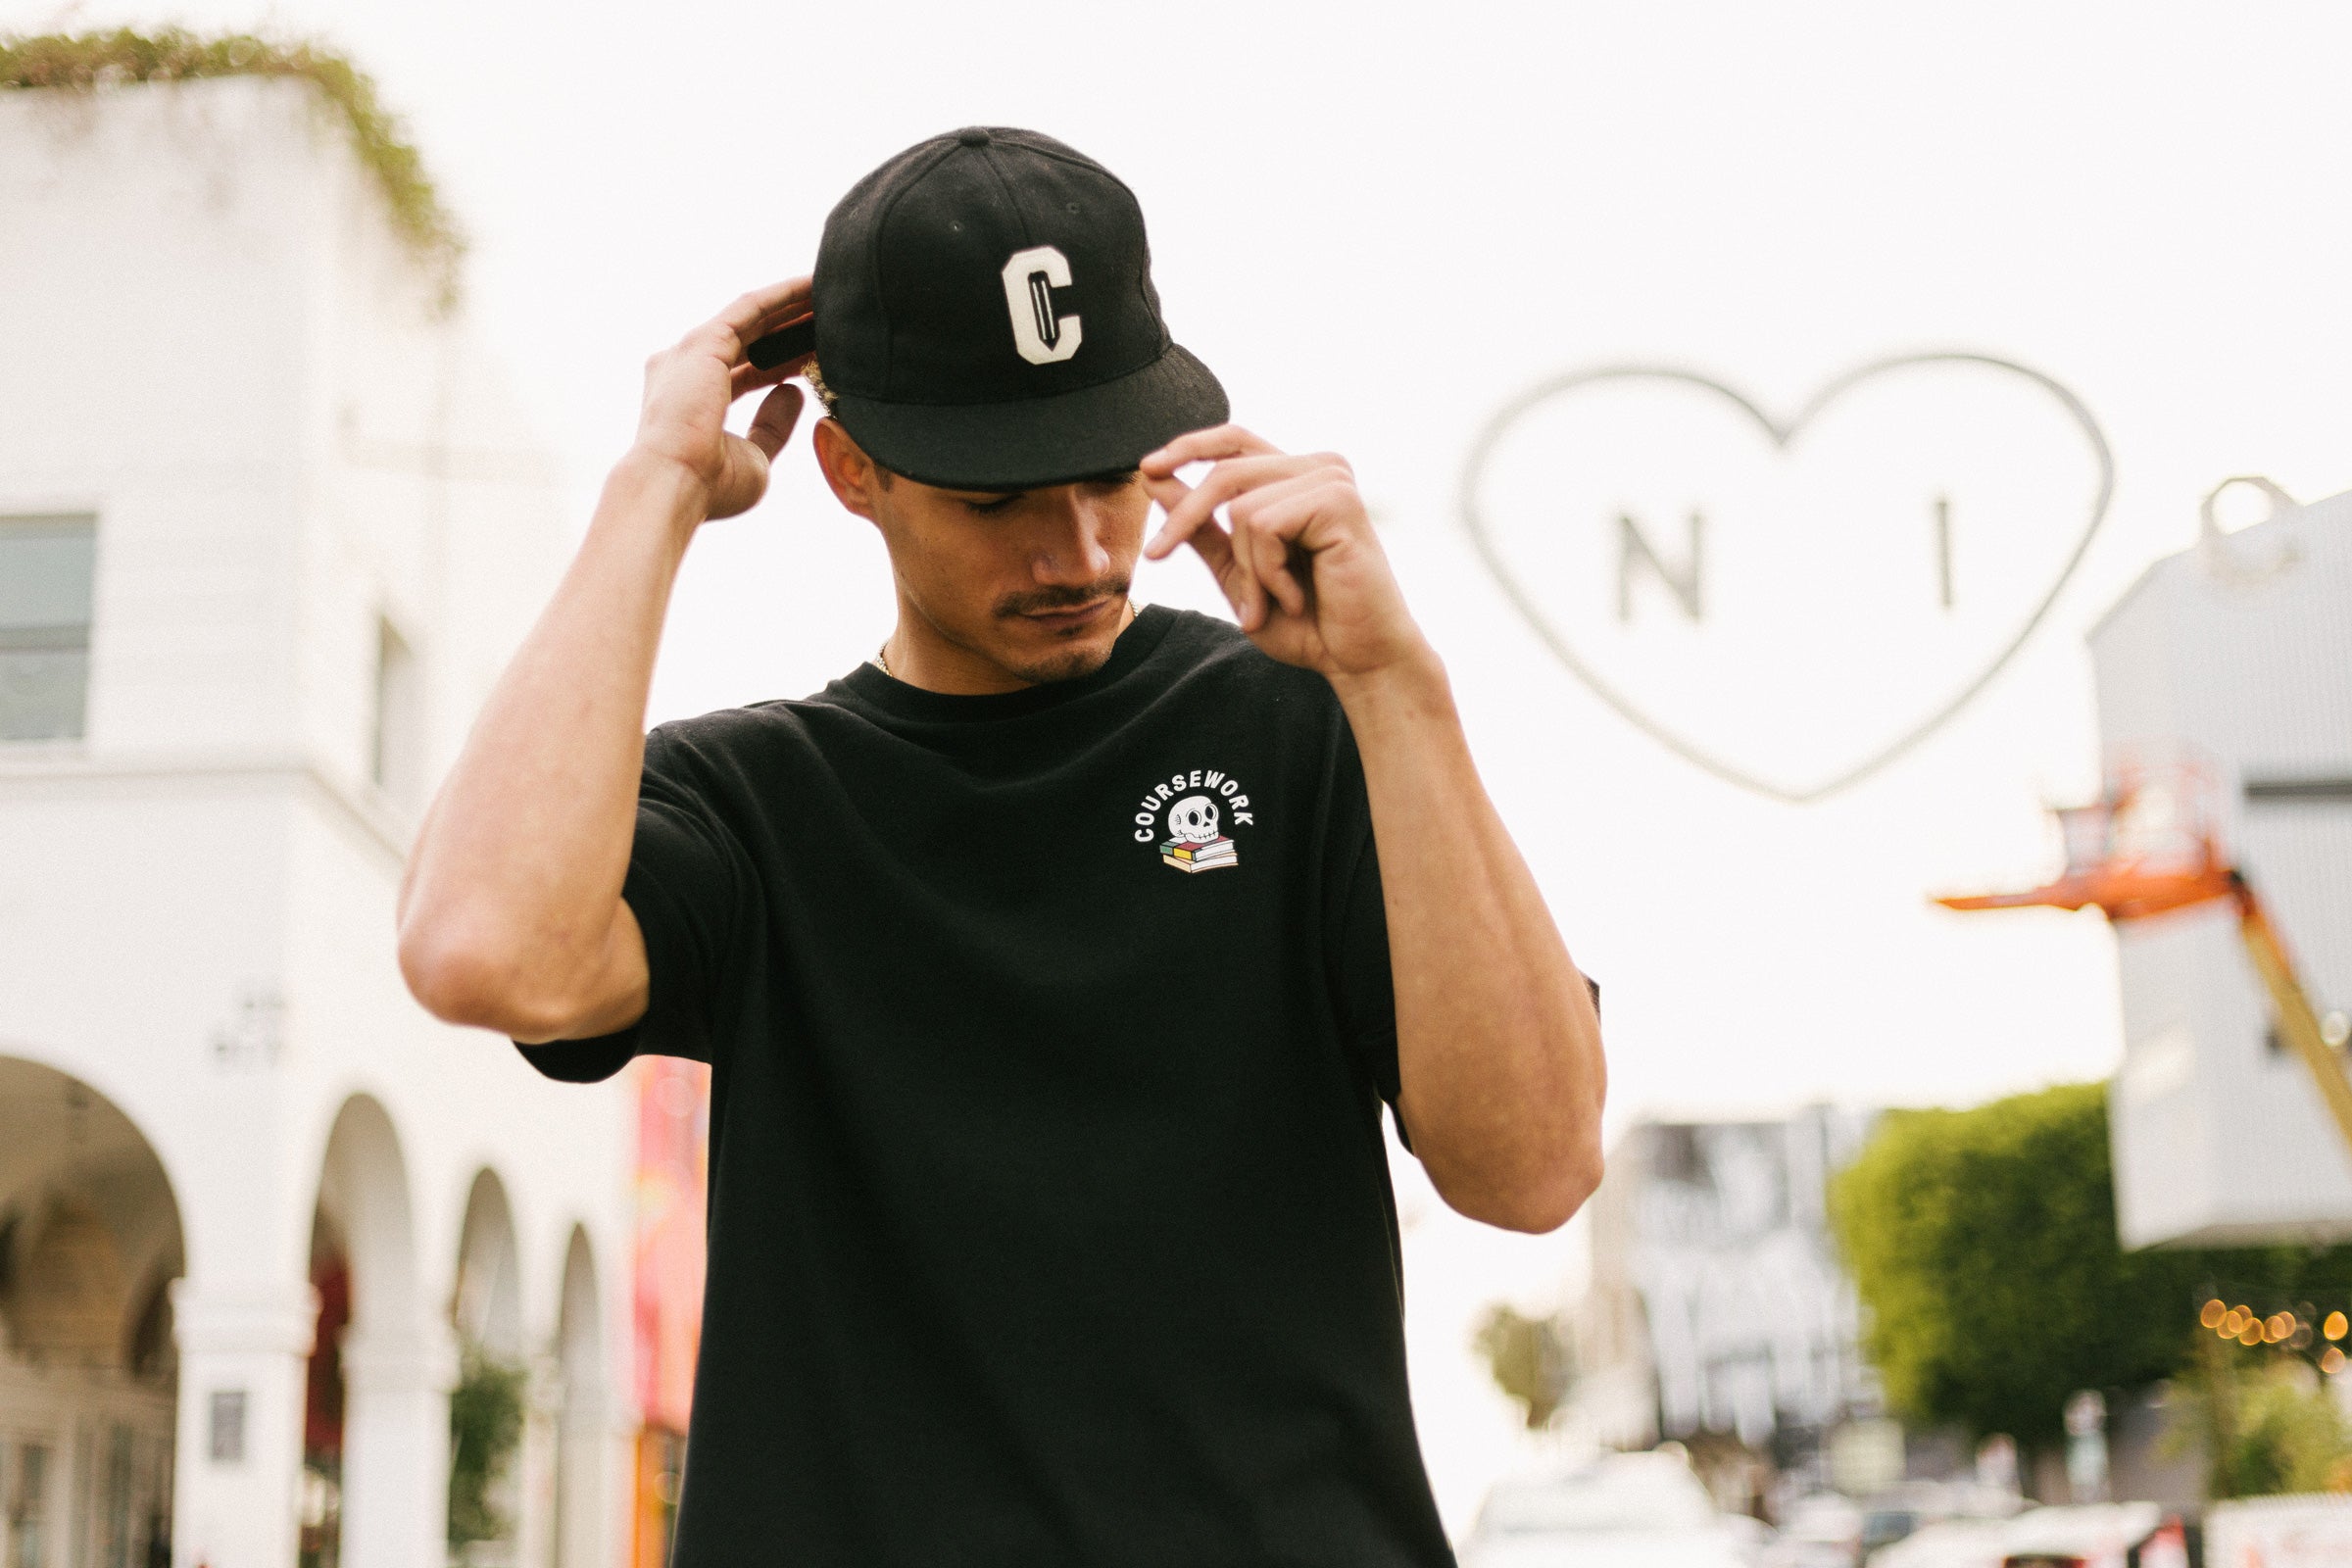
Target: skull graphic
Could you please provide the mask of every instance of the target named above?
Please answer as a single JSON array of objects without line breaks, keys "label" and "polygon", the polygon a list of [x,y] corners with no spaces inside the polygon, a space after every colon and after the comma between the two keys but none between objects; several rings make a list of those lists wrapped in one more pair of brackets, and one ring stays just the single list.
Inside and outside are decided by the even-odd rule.
[{"label": "skull graphic", "polygon": [[1218,836],[1219,814],[1217,805],[1207,795],[1198,794],[1180,799],[1170,808],[1167,818],[1167,829],[1173,840],[1193,844],[1207,844]]}]

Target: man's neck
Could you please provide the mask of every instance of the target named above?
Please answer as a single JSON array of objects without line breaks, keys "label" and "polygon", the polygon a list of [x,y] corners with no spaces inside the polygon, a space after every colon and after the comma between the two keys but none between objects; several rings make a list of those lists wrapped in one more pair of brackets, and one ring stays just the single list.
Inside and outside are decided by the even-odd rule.
[{"label": "man's neck", "polygon": [[[990,695],[1019,690],[1039,684],[948,638],[917,609],[902,597],[897,626],[881,647],[879,664],[895,679],[921,689],[947,695]],[[1131,597],[1122,604],[1119,629],[1122,634],[1139,612]]]}]

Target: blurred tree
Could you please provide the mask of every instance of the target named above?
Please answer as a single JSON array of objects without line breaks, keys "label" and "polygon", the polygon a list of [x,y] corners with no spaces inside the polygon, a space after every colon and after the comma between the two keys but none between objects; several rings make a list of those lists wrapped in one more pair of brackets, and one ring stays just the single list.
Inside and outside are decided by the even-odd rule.
[{"label": "blurred tree", "polygon": [[2307,1362],[2215,1341],[2178,1386],[2190,1419],[2176,1430],[2205,1435],[2208,1494],[2221,1497],[2352,1491],[2352,1427]]},{"label": "blurred tree", "polygon": [[497,1359],[476,1344],[462,1345],[460,1381],[450,1394],[451,1452],[447,1536],[454,1556],[470,1544],[506,1540],[515,1525],[503,1504],[502,1494],[520,1442],[524,1420],[525,1369]]},{"label": "blurred tree", "polygon": [[2004,1432],[2029,1448],[2059,1443],[2064,1401],[2079,1389],[2137,1391],[2181,1371],[2191,1357],[2198,1302],[2221,1280],[2270,1293],[2352,1294],[2352,1250],[2122,1250],[2117,1242],[2104,1085],[2084,1083],[2008,1098],[1971,1110],[1892,1111],[1832,1190],[1835,1226],[1869,1318],[1865,1344],[1896,1414],[1917,1425],[1955,1423],[1980,1436]]},{"label": "blurred tree", "polygon": [[1476,1333],[1473,1344],[1486,1360],[1496,1385],[1522,1406],[1525,1425],[1531,1430],[1544,1428],[1564,1398],[1573,1377],[1571,1353],[1555,1318],[1524,1316],[1506,1302],[1491,1305]]}]

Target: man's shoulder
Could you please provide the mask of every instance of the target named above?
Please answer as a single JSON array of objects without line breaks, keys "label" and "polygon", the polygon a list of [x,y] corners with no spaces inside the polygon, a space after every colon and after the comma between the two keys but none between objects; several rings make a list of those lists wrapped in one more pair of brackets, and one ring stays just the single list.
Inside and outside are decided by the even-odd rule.
[{"label": "man's shoulder", "polygon": [[1319,673],[1278,661],[1260,650],[1236,623],[1193,611],[1175,611],[1167,641],[1176,656],[1174,677],[1179,680],[1200,678],[1229,683],[1264,700],[1279,703],[1300,702],[1307,710],[1319,711],[1338,705],[1329,683]]},{"label": "man's shoulder", "polygon": [[648,769],[686,772],[740,764],[755,756],[806,748],[813,744],[812,725],[821,727],[829,713],[838,716],[838,707],[821,692],[807,698],[767,700],[664,721],[650,730],[645,741]]}]

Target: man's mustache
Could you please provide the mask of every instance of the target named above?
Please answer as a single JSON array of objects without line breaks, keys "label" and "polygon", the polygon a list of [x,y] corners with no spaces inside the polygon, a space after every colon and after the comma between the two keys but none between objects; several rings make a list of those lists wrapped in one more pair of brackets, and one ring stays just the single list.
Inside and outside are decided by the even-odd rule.
[{"label": "man's mustache", "polygon": [[1024,614],[1047,613],[1080,608],[1103,598],[1123,598],[1128,594],[1131,578],[1124,576],[1104,579],[1094,585],[1050,587],[1004,597],[996,603],[994,613],[1001,617]]}]

